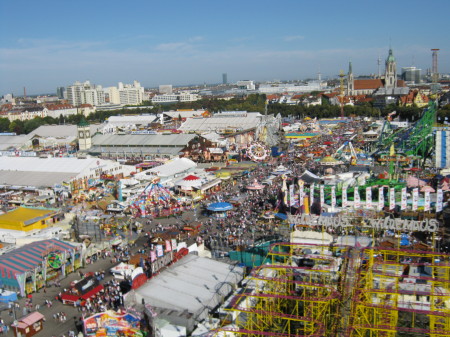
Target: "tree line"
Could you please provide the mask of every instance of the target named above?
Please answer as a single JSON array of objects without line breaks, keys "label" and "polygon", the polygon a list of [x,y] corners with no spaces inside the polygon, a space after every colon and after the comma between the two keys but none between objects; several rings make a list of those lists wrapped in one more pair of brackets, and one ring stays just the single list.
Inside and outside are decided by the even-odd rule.
[{"label": "tree line", "polygon": [[[236,97],[226,100],[215,98],[206,98],[193,102],[180,102],[172,104],[151,106],[149,101],[144,103],[147,108],[141,109],[123,109],[107,111],[97,111],[89,115],[86,119],[92,123],[102,123],[111,116],[131,114],[154,114],[169,110],[186,109],[193,109],[197,110],[204,109],[210,112],[231,111],[244,111],[265,113],[266,94],[251,94],[244,97]],[[352,106],[348,105],[344,106],[344,115],[347,117],[366,117],[385,118],[390,112],[397,111],[396,115],[403,121],[416,121],[421,117],[423,109],[416,106],[405,107],[394,104],[388,105],[382,109],[375,107],[370,102]],[[309,106],[299,105],[291,105],[279,103],[272,103],[267,105],[267,113],[276,115],[280,113],[282,117],[286,117],[303,118],[307,117],[314,118],[335,118],[341,115],[340,106],[330,104],[325,101],[320,105]],[[8,118],[0,118],[0,132],[14,132],[17,134],[28,134],[40,126],[47,125],[78,124],[84,116],[78,114],[76,115],[64,116],[60,115],[59,118],[47,117],[43,118],[37,117],[31,120],[22,121],[16,120],[10,122]],[[438,110],[437,122],[442,122],[447,119],[450,120],[450,104]]]}]

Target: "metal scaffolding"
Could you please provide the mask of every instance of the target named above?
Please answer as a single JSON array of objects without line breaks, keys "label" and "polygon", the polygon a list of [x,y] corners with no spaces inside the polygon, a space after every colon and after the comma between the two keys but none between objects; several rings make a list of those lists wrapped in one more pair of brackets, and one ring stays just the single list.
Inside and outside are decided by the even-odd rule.
[{"label": "metal scaffolding", "polygon": [[236,294],[226,308],[230,316],[222,328],[213,332],[208,336],[303,336],[394,337],[402,336],[415,337],[421,336],[440,337],[449,336],[450,326],[450,255],[433,252],[372,248],[363,249],[358,247],[293,243],[276,243],[271,246],[265,264],[252,270],[247,280],[246,287]]}]

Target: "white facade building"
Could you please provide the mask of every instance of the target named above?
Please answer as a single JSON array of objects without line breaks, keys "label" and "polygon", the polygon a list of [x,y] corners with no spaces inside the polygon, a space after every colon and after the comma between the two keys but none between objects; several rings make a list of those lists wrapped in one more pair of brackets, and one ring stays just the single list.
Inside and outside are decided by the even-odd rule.
[{"label": "white facade building", "polygon": [[11,122],[15,120],[20,120],[22,121],[34,119],[35,117],[39,117],[44,118],[48,116],[48,109],[44,107],[36,107],[32,108],[28,108],[26,109],[9,112],[6,116]]},{"label": "white facade building", "polygon": [[319,91],[323,89],[322,83],[317,81],[315,82],[309,82],[305,85],[298,85],[286,83],[269,83],[260,85],[258,91],[265,94],[274,94],[287,92],[288,93],[297,93],[306,92]]},{"label": "white facade building", "polygon": [[240,89],[251,90],[255,90],[256,88],[254,81],[250,80],[241,80],[236,83],[236,84],[239,88]]},{"label": "white facade building", "polygon": [[185,102],[189,102],[196,101],[200,98],[198,94],[189,93],[185,92],[180,92],[182,93],[174,94],[170,94],[156,95],[152,98],[152,102],[155,103],[168,103]]},{"label": "white facade building", "polygon": [[78,106],[82,104],[90,104],[94,106],[100,105],[105,103],[105,94],[101,86],[94,86],[88,81],[81,83],[77,81],[73,85],[66,87],[66,93],[68,101],[74,106]]},{"label": "white facade building", "polygon": [[54,118],[58,118],[62,115],[64,117],[77,114],[78,113],[77,108],[69,104],[60,104],[58,105],[51,105],[47,106],[48,111],[47,115]]},{"label": "white facade building", "polygon": [[111,104],[130,105],[140,105],[144,99],[144,88],[135,80],[133,84],[125,84],[125,85],[121,82],[118,83],[118,87],[112,87],[108,88],[109,97],[109,101]]}]

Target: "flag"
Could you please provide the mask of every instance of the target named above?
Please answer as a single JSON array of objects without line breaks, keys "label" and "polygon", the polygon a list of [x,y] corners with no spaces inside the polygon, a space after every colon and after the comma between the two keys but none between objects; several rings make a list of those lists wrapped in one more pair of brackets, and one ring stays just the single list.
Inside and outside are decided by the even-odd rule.
[{"label": "flag", "polygon": [[412,203],[412,210],[415,211],[419,208],[418,207],[419,191],[418,188],[414,188],[413,190]]},{"label": "flag", "polygon": [[401,195],[401,210],[405,210],[407,207],[407,190],[406,188],[402,188]]},{"label": "flag", "polygon": [[157,257],[162,257],[164,255],[163,252],[163,245],[160,244],[156,246],[156,253]]},{"label": "flag", "polygon": [[394,210],[395,208],[395,190],[393,187],[389,189],[389,210]]},{"label": "flag", "polygon": [[165,246],[166,252],[168,252],[172,250],[171,243],[169,239],[165,240]]},{"label": "flag", "polygon": [[153,250],[151,250],[150,253],[150,258],[151,262],[152,262],[156,261],[157,257],[156,256],[156,252]]},{"label": "flag", "polygon": [[177,250],[177,240],[175,239],[171,239],[171,242],[172,250]]},{"label": "flag", "polygon": [[343,188],[342,191],[342,207],[346,207],[348,206],[347,195],[347,188]]},{"label": "flag", "polygon": [[437,192],[436,210],[436,212],[441,212],[443,208],[443,191],[442,189],[438,189]]},{"label": "flag", "polygon": [[383,209],[384,207],[384,191],[383,187],[381,187],[379,188],[378,199],[378,209],[379,211]]},{"label": "flag", "polygon": [[424,195],[424,211],[429,211],[430,209],[431,200],[430,199],[430,192],[428,191],[426,191]]},{"label": "flag", "polygon": [[367,187],[366,190],[366,208],[372,208],[372,192],[371,187]]},{"label": "flag", "polygon": [[287,206],[293,206],[294,202],[294,186],[292,183],[289,187],[289,205]]},{"label": "flag", "polygon": [[354,208],[360,209],[359,208],[361,207],[359,191],[358,190],[358,186],[355,186],[354,191]]},{"label": "flag", "polygon": [[332,208],[335,208],[336,206],[336,201],[335,188],[337,187],[333,186],[331,188],[331,204]]},{"label": "flag", "polygon": [[304,190],[304,184],[302,183],[300,184],[299,185],[299,206],[303,206]]},{"label": "flag", "polygon": [[325,202],[324,201],[324,185],[320,185],[320,202],[321,206],[323,206]]}]

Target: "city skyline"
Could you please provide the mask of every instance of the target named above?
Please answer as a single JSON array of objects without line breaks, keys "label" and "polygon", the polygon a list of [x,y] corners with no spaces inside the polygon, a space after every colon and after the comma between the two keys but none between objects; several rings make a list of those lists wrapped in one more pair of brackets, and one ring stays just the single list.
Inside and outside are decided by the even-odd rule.
[{"label": "city skyline", "polygon": [[424,71],[431,67],[431,48],[439,48],[439,73],[448,73],[450,68],[447,31],[445,25],[450,3],[444,0],[433,1],[433,6],[426,7],[433,16],[425,14],[423,2],[402,0],[394,2],[382,0],[371,6],[362,5],[360,1],[346,1],[342,4],[326,0],[320,4],[289,0],[280,5],[267,1],[231,1],[214,3],[205,0],[190,2],[173,1],[168,3],[133,2],[133,6],[113,1],[107,4],[83,0],[75,3],[48,1],[0,2],[0,27],[3,33],[0,37],[0,96],[9,93],[21,96],[25,86],[29,95],[55,92],[57,87],[70,85],[76,81],[87,81],[105,86],[115,86],[118,82],[131,83],[136,80],[146,87],[156,87],[161,84],[181,85],[222,83],[222,73],[226,73],[229,84],[244,79],[259,81],[316,78],[319,70],[323,78],[337,76],[340,69],[347,71],[348,62],[352,60],[354,75],[378,74],[377,58],[382,57],[382,73],[390,45],[397,60],[397,69],[414,65]]}]

